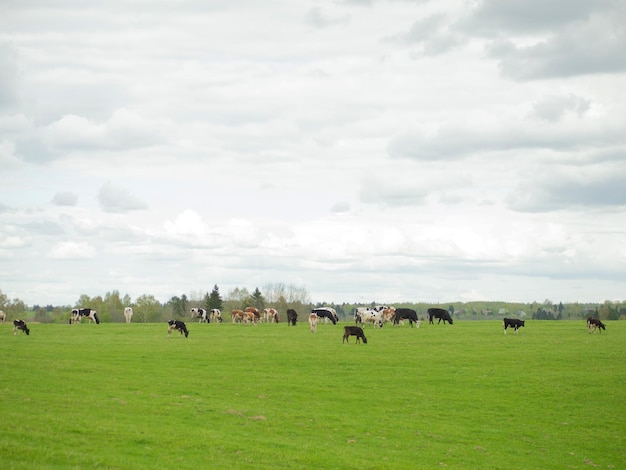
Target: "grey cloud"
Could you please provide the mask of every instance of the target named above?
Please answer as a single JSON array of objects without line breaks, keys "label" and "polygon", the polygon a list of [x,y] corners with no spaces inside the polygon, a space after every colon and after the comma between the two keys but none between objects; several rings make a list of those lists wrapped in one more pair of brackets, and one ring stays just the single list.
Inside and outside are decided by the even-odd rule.
[{"label": "grey cloud", "polygon": [[567,95],[560,95],[547,97],[534,104],[532,115],[537,118],[548,121],[555,122],[559,120],[568,112],[573,112],[580,116],[590,109],[590,100],[571,94]]},{"label": "grey cloud", "polygon": [[130,193],[128,189],[122,187],[116,186],[109,182],[107,182],[101,188],[98,195],[98,200],[103,211],[107,212],[122,213],[137,210],[142,210],[148,207],[146,203]]},{"label": "grey cloud", "polygon": [[59,206],[75,206],[78,200],[78,196],[74,193],[68,192],[60,192],[55,194],[52,200],[52,203]]},{"label": "grey cloud", "polygon": [[624,182],[626,178],[626,172],[620,171],[604,176],[587,176],[586,178],[560,177],[556,175],[549,179],[545,177],[535,180],[530,180],[516,188],[514,192],[508,196],[506,201],[512,209],[521,212],[546,212],[577,207],[603,207],[626,206],[626,186]]},{"label": "grey cloud", "polygon": [[0,109],[6,109],[17,103],[17,74],[16,53],[11,47],[5,44],[0,44]]},{"label": "grey cloud", "polygon": [[391,139],[387,149],[390,156],[396,158],[407,158],[419,160],[455,160],[465,158],[476,153],[525,149],[548,149],[557,151],[576,150],[588,148],[594,148],[610,147],[614,145],[621,145],[623,129],[589,129],[573,135],[565,130],[553,126],[536,129],[523,128],[517,124],[500,130],[496,129],[490,132],[480,131],[462,127],[445,127],[441,129],[434,135],[428,135],[418,132],[407,133],[398,135]]},{"label": "grey cloud", "polygon": [[305,16],[304,20],[307,25],[317,28],[324,28],[340,24],[344,24],[349,20],[348,17],[332,17],[322,11],[321,7],[314,7],[309,10]]},{"label": "grey cloud", "polygon": [[420,52],[413,52],[411,57],[416,58],[422,55],[432,56],[442,54],[450,50],[456,46],[464,42],[463,36],[449,29],[448,24],[448,18],[442,14],[434,14],[414,22],[407,32],[387,39],[392,41],[396,41],[410,45],[417,45],[421,46]]},{"label": "grey cloud", "polygon": [[483,0],[475,10],[465,19],[459,23],[459,28],[471,34],[488,35],[499,35],[503,33],[525,33],[552,30],[569,23],[587,19],[595,10],[603,10],[616,2],[609,0],[592,1],[586,0],[554,0],[546,2],[545,0]]}]

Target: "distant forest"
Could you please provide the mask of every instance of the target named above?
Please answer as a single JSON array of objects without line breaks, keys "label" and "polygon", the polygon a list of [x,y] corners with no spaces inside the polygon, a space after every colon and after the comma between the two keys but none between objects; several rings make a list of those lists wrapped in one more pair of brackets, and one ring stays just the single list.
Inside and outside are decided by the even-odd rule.
[{"label": "distant forest", "polygon": [[274,306],[279,312],[281,321],[285,321],[287,309],[292,308],[302,315],[314,308],[324,306],[335,308],[341,321],[351,321],[355,307],[382,305],[415,309],[421,320],[426,319],[426,309],[434,306],[447,309],[455,320],[492,320],[507,317],[531,320],[578,320],[593,316],[602,320],[626,319],[626,301],[605,301],[601,303],[565,303],[546,300],[542,302],[522,303],[499,301],[483,301],[439,303],[411,302],[387,303],[374,299],[368,303],[352,303],[312,302],[305,287],[281,284],[266,284],[263,289],[255,288],[251,293],[248,289],[236,287],[223,297],[217,285],[205,293],[195,292],[172,297],[163,303],[150,294],[145,294],[133,299],[127,294],[122,295],[116,290],[92,297],[82,293],[74,305],[38,305],[28,306],[20,299],[9,299],[0,289],[0,309],[7,314],[7,320],[21,318],[31,322],[50,323],[68,323],[71,308],[84,307],[95,309],[103,322],[124,322],[123,312],[125,307],[132,307],[134,312],[133,322],[160,322],[172,319],[190,319],[190,309],[194,307],[209,309],[219,308],[225,321],[231,322],[230,312],[235,309],[243,309],[249,305],[261,309]]}]

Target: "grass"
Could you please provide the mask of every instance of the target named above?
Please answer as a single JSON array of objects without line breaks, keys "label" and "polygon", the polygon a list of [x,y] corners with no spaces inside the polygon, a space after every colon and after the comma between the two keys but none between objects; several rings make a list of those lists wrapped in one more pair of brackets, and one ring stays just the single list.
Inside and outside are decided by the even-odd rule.
[{"label": "grass", "polygon": [[12,326],[0,324],[0,400],[0,467],[5,468],[111,468],[322,469],[479,468],[483,469],[626,468],[626,349],[626,322],[608,322],[606,333],[587,334],[584,322],[529,321],[519,334],[503,336],[500,322],[484,321],[420,327],[386,327],[381,330],[366,329],[368,345],[341,344],[342,326],[320,325],[315,335],[302,322],[295,328],[285,324],[250,326],[188,323],[190,337],[168,336],[166,324],[31,325],[31,336],[12,336]]}]

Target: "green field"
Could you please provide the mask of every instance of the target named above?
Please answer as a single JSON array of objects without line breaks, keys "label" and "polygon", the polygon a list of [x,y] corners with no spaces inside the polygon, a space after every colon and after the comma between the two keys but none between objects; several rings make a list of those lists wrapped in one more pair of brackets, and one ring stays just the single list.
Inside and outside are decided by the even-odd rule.
[{"label": "green field", "polygon": [[367,328],[368,345],[342,344],[342,326],[320,325],[314,335],[304,323],[250,326],[189,323],[190,337],[167,337],[167,324],[31,325],[31,336],[13,335],[11,325],[0,325],[0,469],[66,468],[202,468],[367,469],[466,468],[471,469],[626,468],[626,322],[607,322],[607,332],[588,335],[584,321],[528,321],[519,334],[502,335],[501,321],[477,321],[435,326]]}]

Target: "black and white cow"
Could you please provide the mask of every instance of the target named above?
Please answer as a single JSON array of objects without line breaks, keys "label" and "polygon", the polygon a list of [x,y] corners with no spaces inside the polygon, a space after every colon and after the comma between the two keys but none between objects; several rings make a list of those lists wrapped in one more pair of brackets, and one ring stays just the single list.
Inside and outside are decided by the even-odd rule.
[{"label": "black and white cow", "polygon": [[447,310],[439,308],[429,308],[427,311],[429,319],[429,323],[432,324],[434,323],[433,319],[436,318],[438,319],[438,324],[443,320],[445,325],[446,321],[450,324],[453,324],[453,320],[450,314]]},{"label": "black and white cow", "polygon": [[338,318],[335,310],[329,307],[319,307],[321,308],[316,308],[311,311],[311,314],[316,314],[319,320],[324,319],[325,324],[328,319],[335,325],[337,324]]},{"label": "black and white cow", "polygon": [[209,323],[209,318],[207,312],[204,308],[191,308],[191,318],[194,319],[198,319],[200,323],[204,322]]},{"label": "black and white cow", "polygon": [[359,342],[362,338],[364,344],[367,344],[367,340],[365,336],[362,328],[355,326],[344,326],[344,332],[342,341],[342,345],[345,342],[349,343],[349,336],[355,336],[357,345]]},{"label": "black and white cow", "polygon": [[297,312],[293,309],[288,309],[286,313],[287,313],[287,325],[289,326],[291,325],[296,326],[298,316]]},{"label": "black and white cow", "polygon": [[17,319],[13,321],[14,326],[13,331],[15,336],[18,332],[25,332],[27,336],[28,334],[29,336],[30,331],[26,323],[22,320]]},{"label": "black and white cow", "polygon": [[219,309],[213,308],[215,309],[211,309],[210,314],[209,322],[214,321],[212,322],[222,323],[223,321],[222,314],[221,316],[221,312]]},{"label": "black and white cow", "polygon": [[91,324],[92,321],[99,325],[100,320],[97,314],[96,310],[89,308],[78,308],[72,310],[70,318],[70,324],[75,323],[80,323],[82,318],[84,317],[89,319]]},{"label": "black and white cow", "polygon": [[395,315],[393,321],[394,326],[403,320],[409,320],[410,324],[410,327],[413,327],[414,322],[419,329],[420,323],[416,311],[412,309],[406,308],[397,308],[395,311]]},{"label": "black and white cow", "polygon": [[187,328],[185,323],[179,320],[170,320],[168,323],[168,336],[172,337],[171,336],[173,330],[178,330],[181,335],[184,334],[186,338],[187,337],[189,336],[189,332]]},{"label": "black and white cow", "polygon": [[589,333],[595,332],[597,328],[601,333],[602,330],[606,330],[605,324],[601,321],[600,320],[595,318],[589,317],[587,320],[587,328]]},{"label": "black and white cow", "polygon": [[390,307],[384,306],[376,306],[374,307],[359,307],[355,309],[354,317],[355,321],[355,325],[370,323],[376,327],[382,328],[384,321],[384,317],[383,312]]},{"label": "black and white cow", "polygon": [[525,322],[524,320],[514,319],[504,318],[504,333],[506,336],[507,330],[508,326],[509,327],[513,328],[516,334],[518,333],[518,329],[525,326]]}]

